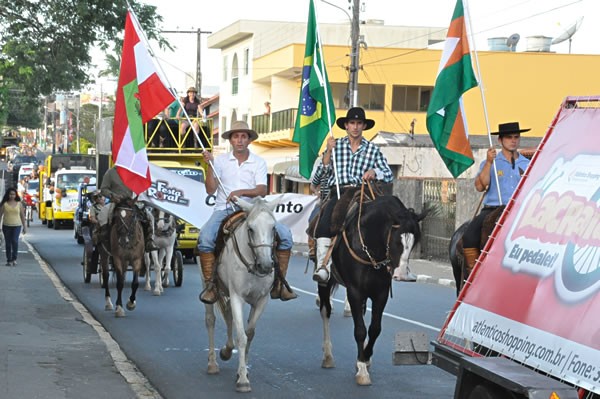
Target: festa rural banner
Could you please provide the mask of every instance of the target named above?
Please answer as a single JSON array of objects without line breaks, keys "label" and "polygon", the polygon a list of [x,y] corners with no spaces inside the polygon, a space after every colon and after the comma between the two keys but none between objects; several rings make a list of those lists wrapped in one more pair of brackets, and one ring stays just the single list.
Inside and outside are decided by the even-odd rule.
[{"label": "festa rural banner", "polygon": [[[198,173],[196,169],[179,169],[177,173],[150,163],[152,182],[150,188],[139,196],[139,199],[174,215],[199,228],[207,221],[213,211],[214,201],[207,196],[204,184],[198,181],[190,182],[193,174]],[[308,225],[308,219],[319,200],[317,196],[287,193],[266,196],[266,201],[277,201],[278,205],[274,213],[276,219],[290,228],[293,235],[294,243],[307,243],[308,238],[305,231]]]},{"label": "festa rural banner", "polygon": [[600,340],[598,334],[598,315],[600,311],[600,213],[599,205],[600,197],[600,109],[563,106],[557,117],[555,127],[551,127],[519,190],[514,198],[514,203],[487,254],[448,324],[446,334],[470,340],[525,364],[592,391],[598,391],[600,384]]}]

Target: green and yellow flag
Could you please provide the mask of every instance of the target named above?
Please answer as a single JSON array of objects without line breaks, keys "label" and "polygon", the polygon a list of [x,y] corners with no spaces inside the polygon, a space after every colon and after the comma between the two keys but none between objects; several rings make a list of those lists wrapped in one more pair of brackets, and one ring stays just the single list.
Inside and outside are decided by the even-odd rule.
[{"label": "green and yellow flag", "polygon": [[460,175],[474,163],[473,155],[468,139],[468,131],[462,103],[462,94],[478,84],[473,71],[466,28],[463,4],[463,0],[457,0],[442,56],[430,103],[427,112],[426,125],[432,140],[443,161],[454,178]]},{"label": "green and yellow flag", "polygon": [[313,166],[323,142],[327,136],[335,120],[335,110],[322,53],[322,49],[317,27],[313,0],[310,0],[309,13],[300,96],[294,132],[293,141],[300,144],[299,159],[299,171],[302,176],[309,178],[311,174]]}]

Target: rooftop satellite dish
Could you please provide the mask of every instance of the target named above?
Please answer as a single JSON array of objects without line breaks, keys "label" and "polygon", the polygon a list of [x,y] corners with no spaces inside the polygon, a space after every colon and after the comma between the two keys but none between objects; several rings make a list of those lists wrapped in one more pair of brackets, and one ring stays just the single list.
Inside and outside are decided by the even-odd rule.
[{"label": "rooftop satellite dish", "polygon": [[514,33],[509,37],[507,38],[506,43],[507,47],[511,50],[509,51],[515,51],[517,43],[518,43],[520,39],[520,35],[518,33]]},{"label": "rooftop satellite dish", "polygon": [[567,40],[569,41],[569,55],[571,52],[571,47],[572,37],[580,27],[582,23],[583,19],[583,16],[578,18],[576,22],[573,24],[560,35],[552,40],[551,44],[557,44],[563,42]]}]

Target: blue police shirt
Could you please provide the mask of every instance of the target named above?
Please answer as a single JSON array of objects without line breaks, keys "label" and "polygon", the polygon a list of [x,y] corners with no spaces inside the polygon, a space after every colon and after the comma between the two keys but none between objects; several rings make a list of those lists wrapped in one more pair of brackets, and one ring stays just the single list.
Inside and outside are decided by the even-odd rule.
[{"label": "blue police shirt", "polygon": [[[506,205],[508,201],[516,189],[522,175],[528,167],[530,160],[521,154],[516,158],[514,168],[510,160],[507,159],[501,151],[496,155],[496,168],[502,199],[502,204],[498,197],[498,192],[496,180],[494,176],[494,165],[491,166],[490,175],[490,185],[483,202],[484,206],[495,206]],[[479,173],[484,168],[485,160],[480,164]]]}]

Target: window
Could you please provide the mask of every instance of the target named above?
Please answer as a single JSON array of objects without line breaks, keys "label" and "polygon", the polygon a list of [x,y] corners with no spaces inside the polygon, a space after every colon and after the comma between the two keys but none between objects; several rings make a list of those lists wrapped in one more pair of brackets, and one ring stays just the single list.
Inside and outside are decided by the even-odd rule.
[{"label": "window", "polygon": [[385,85],[381,85],[359,84],[358,97],[358,104],[366,110],[384,110],[385,92]]},{"label": "window", "polygon": [[[384,110],[385,92],[385,85],[359,84],[358,97],[357,104],[367,110]],[[335,107],[339,109],[346,109],[350,107],[349,87],[349,83],[332,83],[330,86]]]},{"label": "window", "polygon": [[244,75],[248,75],[249,71],[249,48],[245,48],[247,49],[244,49]]},{"label": "window", "polygon": [[233,95],[237,95],[238,93],[239,85],[238,76],[239,72],[238,63],[238,59],[237,54],[234,54],[232,65],[232,89],[231,94]]},{"label": "window", "polygon": [[228,77],[228,58],[229,57],[225,56],[223,58],[223,81],[227,81]]},{"label": "window", "polygon": [[431,98],[433,87],[429,86],[397,86],[393,86],[392,99],[392,111],[409,111],[426,112]]}]

